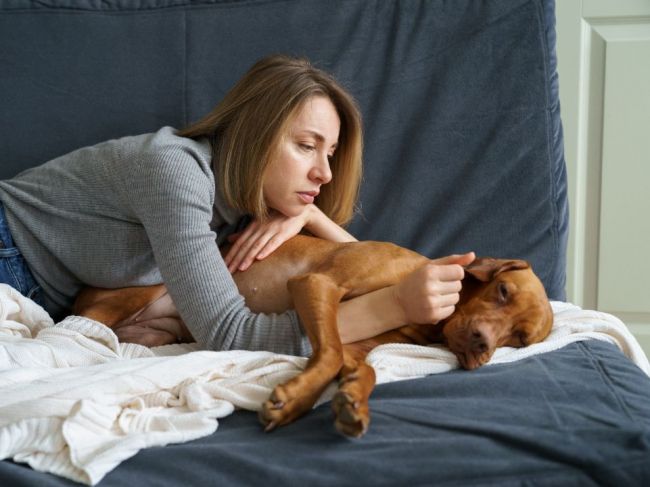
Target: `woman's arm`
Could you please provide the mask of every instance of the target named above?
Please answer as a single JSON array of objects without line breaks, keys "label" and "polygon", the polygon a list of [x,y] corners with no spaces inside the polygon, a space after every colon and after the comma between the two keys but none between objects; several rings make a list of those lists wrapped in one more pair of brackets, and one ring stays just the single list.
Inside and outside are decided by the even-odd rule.
[{"label": "woman's arm", "polygon": [[[119,198],[133,215],[140,221],[151,251],[143,245],[141,251],[144,257],[134,263],[143,266],[129,269],[131,275],[141,275],[140,286],[162,278],[181,318],[194,338],[204,350],[265,350],[283,354],[308,355],[311,349],[307,337],[303,334],[295,311],[276,314],[255,314],[248,309],[216,247],[215,234],[210,225],[213,215],[213,201],[211,197],[214,185],[208,160],[199,160],[200,164],[194,163],[185,152],[176,150],[176,142],[171,150],[139,154],[139,164],[133,164],[127,156],[119,177],[124,180],[119,189]],[[103,253],[109,255],[110,244]]]},{"label": "woman's arm", "polygon": [[317,206],[311,204],[306,206],[303,212],[299,216],[289,217],[274,211],[268,220],[262,222],[254,219],[244,231],[236,235],[231,239],[232,245],[224,259],[231,273],[246,270],[256,260],[261,260],[269,255],[285,242],[299,233],[304,228],[317,237],[332,241],[343,242],[357,241],[354,237],[324,214]]},{"label": "woman's arm", "polygon": [[327,240],[339,242],[353,242],[358,240],[340,226],[334,222],[328,217],[315,205],[310,205],[309,209],[310,213],[309,218],[304,228],[309,231],[312,235]]},{"label": "woman's arm", "polygon": [[[472,252],[461,255],[455,255],[435,260],[410,274],[397,284],[342,302],[339,307],[338,318],[339,332],[343,343],[349,343],[371,337],[407,324],[434,324],[452,314],[459,299],[459,293],[464,272],[462,267],[472,262],[475,257]],[[237,238],[225,259],[230,272],[247,269],[253,262],[267,256],[283,243],[300,232],[303,227],[318,237],[339,242],[356,241],[354,237],[331,220],[314,205],[310,205],[302,215],[290,218],[279,214],[274,215],[266,223],[252,222]]]},{"label": "woman's arm", "polygon": [[461,255],[455,255],[435,260],[410,274],[397,284],[342,302],[339,307],[338,316],[338,326],[341,339],[344,344],[371,337],[407,324],[434,324],[452,314],[459,299],[459,294],[464,273],[463,266],[472,262],[475,257],[474,252]]}]

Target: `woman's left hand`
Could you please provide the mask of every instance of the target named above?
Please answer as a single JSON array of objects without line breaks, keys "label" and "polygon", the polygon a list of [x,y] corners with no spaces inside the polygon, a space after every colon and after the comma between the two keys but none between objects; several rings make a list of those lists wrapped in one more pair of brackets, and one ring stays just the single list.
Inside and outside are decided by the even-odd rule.
[{"label": "woman's left hand", "polygon": [[298,234],[309,221],[312,210],[309,204],[299,216],[288,217],[274,210],[266,221],[253,220],[242,232],[231,235],[229,239],[232,245],[224,258],[230,272],[244,271],[256,260],[261,260],[270,254],[286,241]]}]

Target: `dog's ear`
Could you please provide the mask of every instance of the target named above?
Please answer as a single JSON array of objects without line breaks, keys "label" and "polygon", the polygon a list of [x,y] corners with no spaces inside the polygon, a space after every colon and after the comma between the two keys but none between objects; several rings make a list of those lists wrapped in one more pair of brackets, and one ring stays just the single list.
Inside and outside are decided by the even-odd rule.
[{"label": "dog's ear", "polygon": [[530,267],[529,263],[523,260],[515,259],[476,258],[472,263],[465,267],[465,271],[477,279],[484,282],[488,282],[494,279],[500,273],[513,270],[522,270]]}]

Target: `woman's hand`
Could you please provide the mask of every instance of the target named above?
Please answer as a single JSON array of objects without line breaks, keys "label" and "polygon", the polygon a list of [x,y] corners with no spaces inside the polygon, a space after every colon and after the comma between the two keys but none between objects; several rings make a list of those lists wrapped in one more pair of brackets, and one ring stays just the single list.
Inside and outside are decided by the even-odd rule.
[{"label": "woman's hand", "polygon": [[333,241],[356,241],[356,239],[342,228],[331,220],[314,204],[305,205],[304,211],[299,215],[292,217],[288,217],[272,209],[270,218],[264,222],[253,220],[245,230],[239,233],[231,235],[229,239],[232,245],[224,259],[230,272],[244,271],[256,260],[261,260],[269,255],[285,242],[299,233],[304,228],[317,237]]},{"label": "woman's hand", "polygon": [[474,252],[461,255],[454,255],[431,261],[424,266],[409,274],[400,282],[393,287],[396,300],[404,313],[404,323],[423,324],[434,324],[450,316],[454,311],[459,298],[464,271],[463,266],[467,265],[475,259]]},{"label": "woman's hand", "polygon": [[229,239],[232,245],[224,259],[229,271],[233,273],[246,270],[256,260],[261,260],[277,249],[280,245],[299,233],[309,221],[311,208],[307,207],[301,214],[293,217],[288,217],[274,210],[266,221],[253,220],[242,232],[231,235]]},{"label": "woman's hand", "polygon": [[430,261],[423,267],[407,275],[397,284],[358,296],[340,303],[338,313],[338,324],[341,340],[345,344],[376,336],[384,332],[409,324],[434,324],[450,315],[459,299],[459,293],[464,272],[462,266],[468,265],[476,258],[472,252],[461,255],[454,255]]}]

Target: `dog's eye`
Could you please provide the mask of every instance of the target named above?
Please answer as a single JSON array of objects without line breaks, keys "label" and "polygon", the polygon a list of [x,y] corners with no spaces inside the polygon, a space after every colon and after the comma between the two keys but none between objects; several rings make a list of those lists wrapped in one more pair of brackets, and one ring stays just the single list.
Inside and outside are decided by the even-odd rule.
[{"label": "dog's eye", "polygon": [[498,301],[503,304],[507,302],[509,297],[509,293],[507,285],[505,282],[502,281],[498,283],[497,288],[497,293]]}]

